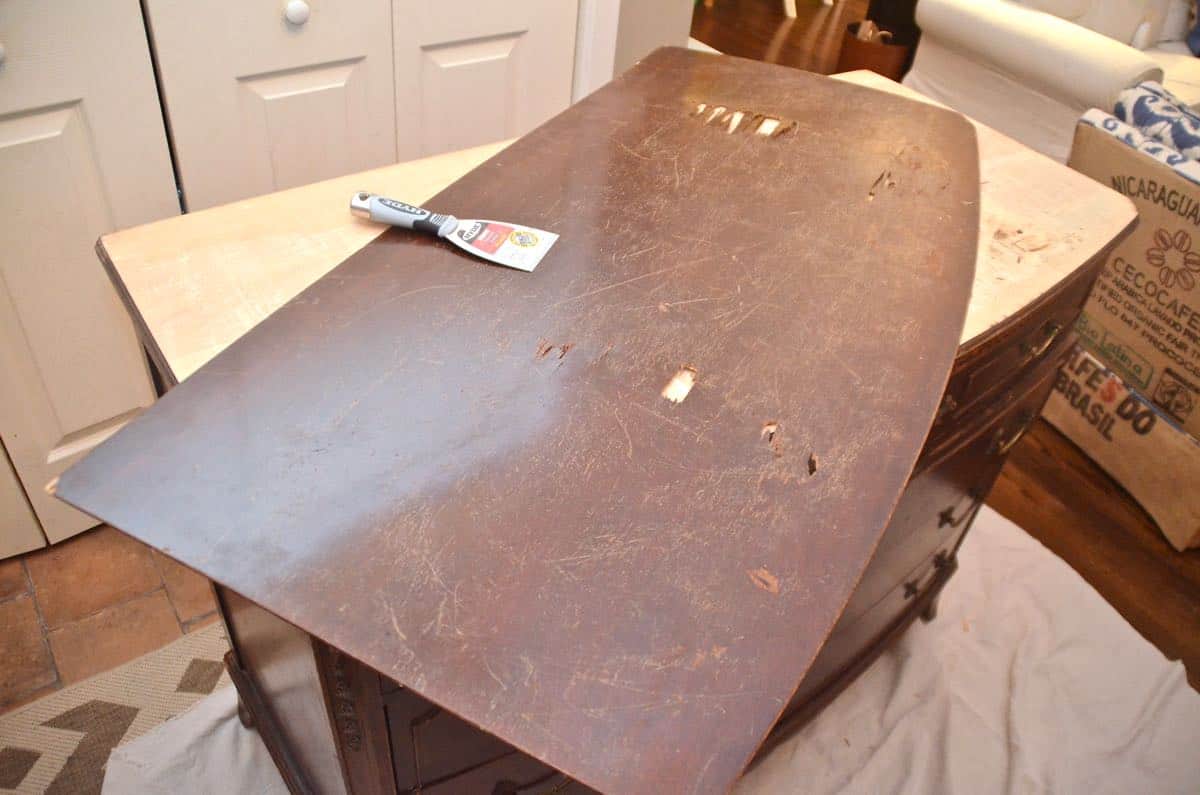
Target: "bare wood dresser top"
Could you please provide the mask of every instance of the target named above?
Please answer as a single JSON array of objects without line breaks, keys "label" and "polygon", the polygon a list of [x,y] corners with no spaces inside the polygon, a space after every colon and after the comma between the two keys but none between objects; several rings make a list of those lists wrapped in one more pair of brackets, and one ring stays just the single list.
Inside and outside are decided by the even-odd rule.
[{"label": "bare wood dresser top", "polygon": [[[384,231],[382,227],[352,216],[346,209],[349,194],[360,189],[422,203],[512,142],[506,141],[386,167],[254,198],[113,233],[102,237],[99,252],[126,288],[144,323],[143,333],[157,344],[156,361],[180,382],[270,314]],[[972,346],[1027,305],[1041,297],[1105,247],[1136,218],[1136,209],[1126,198],[974,121],[980,156],[980,229],[975,279],[961,342]],[[869,71],[842,74],[838,79],[924,101],[921,95]]]}]

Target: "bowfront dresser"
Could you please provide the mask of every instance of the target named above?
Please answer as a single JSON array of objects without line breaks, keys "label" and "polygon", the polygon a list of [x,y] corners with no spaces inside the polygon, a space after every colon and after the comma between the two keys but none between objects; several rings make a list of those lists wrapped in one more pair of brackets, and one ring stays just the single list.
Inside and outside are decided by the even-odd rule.
[{"label": "bowfront dresser", "polygon": [[[746,682],[717,675],[698,696],[680,690],[643,692],[635,684],[651,664],[683,678],[725,664],[735,652],[721,643],[589,669],[585,649],[563,651],[559,672],[554,659],[504,648],[473,662],[483,673],[454,698],[492,723],[468,720],[425,694],[444,694],[435,675],[413,674],[409,659],[366,664],[382,640],[353,636],[359,611],[378,616],[378,638],[413,640],[424,631],[465,625],[456,609],[475,597],[428,555],[424,582],[443,592],[427,626],[408,625],[404,600],[361,598],[339,615],[337,607],[315,608],[326,631],[319,636],[297,626],[316,619],[288,620],[262,604],[276,599],[269,593],[231,587],[256,566],[273,567],[267,558],[229,563],[229,577],[210,571],[232,645],[227,662],[239,694],[243,722],[259,732],[290,789],[298,793],[460,793],[501,795],[593,792],[568,772],[609,792],[717,791],[827,703],[918,617],[933,618],[938,595],[956,568],[956,551],[1009,452],[1042,409],[1059,363],[1073,344],[1072,326],[1109,249],[1133,227],[1137,216],[1127,199],[977,124],[979,197],[960,200],[979,218],[973,287],[952,365],[932,366],[923,350],[895,349],[893,362],[847,361],[847,395],[857,383],[868,399],[887,400],[879,372],[930,372],[926,386],[897,384],[897,389],[933,398],[900,487],[885,508],[886,529],[846,560],[796,586],[771,559],[737,568],[749,581],[749,597],[784,597],[792,587],[821,589],[824,579],[844,580],[846,596],[817,619],[817,612],[782,613],[767,631],[759,656],[804,656],[780,663],[802,674],[794,691],[773,697],[761,728],[729,730],[757,735],[737,760],[712,755],[714,769],[657,770],[658,758],[689,758],[669,733],[650,743],[647,728],[662,713],[684,714],[689,701],[700,701],[708,716],[729,713],[732,728]],[[419,203],[507,146],[498,144],[309,186],[105,236],[97,249],[133,317],[164,392],[199,370],[227,379],[244,360],[219,354],[264,318],[306,289],[380,233],[344,212],[345,198],[362,187]],[[320,583],[335,606],[342,592],[361,594],[381,569],[361,555],[362,581],[326,582],[311,536],[274,539],[269,555],[297,561],[294,570]],[[529,708],[493,721],[495,709],[546,675],[568,683],[561,706],[577,716],[578,728]],[[805,448],[787,486],[797,488],[835,471],[841,451]],[[631,461],[645,438],[614,403],[610,443]],[[791,441],[789,420],[766,415],[755,445]],[[224,534],[212,556],[159,543],[164,551],[205,572],[228,539]],[[840,76],[840,80],[892,94],[910,95],[904,88],[865,72]],[[861,334],[902,338],[894,317],[866,316]],[[547,366],[571,368],[576,346],[555,337]],[[590,582],[575,585],[618,603],[627,582]],[[63,479],[60,497],[93,508],[86,484]],[[609,721],[640,739],[636,750],[591,728]],[[571,699],[621,689],[620,702],[579,707]],[[850,485],[869,503],[878,484],[868,473]],[[457,648],[445,647],[450,666],[473,639],[463,631]],[[671,297],[651,296],[650,309],[669,315]],[[578,571],[576,558],[559,558],[564,578]],[[667,577],[648,556],[644,576]],[[554,738],[527,733],[528,726],[554,728]],[[838,517],[831,516],[825,538],[836,538]],[[881,94],[882,113],[900,108]],[[395,594],[395,583],[380,581],[381,593]],[[498,579],[493,560],[477,564]],[[381,547],[373,554],[384,559],[399,551]],[[713,551],[738,560],[734,546]],[[329,296],[309,289],[299,301]],[[602,345],[591,367],[605,366]],[[722,740],[698,733],[695,744]],[[441,284],[416,287],[436,295]],[[279,593],[298,587],[281,580]],[[788,645],[792,636],[816,640]],[[776,674],[767,664],[762,681]]]}]

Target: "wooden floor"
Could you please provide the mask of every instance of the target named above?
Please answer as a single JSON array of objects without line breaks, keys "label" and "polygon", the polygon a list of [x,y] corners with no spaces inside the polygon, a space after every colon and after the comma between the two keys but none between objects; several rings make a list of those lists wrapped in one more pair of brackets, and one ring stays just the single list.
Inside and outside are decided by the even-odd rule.
[{"label": "wooden floor", "polygon": [[795,67],[828,75],[835,71],[842,38],[847,24],[865,18],[868,0],[837,0],[833,6],[825,6],[818,0],[797,0],[797,18],[789,19],[783,15],[781,0],[712,0],[710,8],[707,2],[697,3],[692,20],[691,36],[727,54]]},{"label": "wooden floor", "polygon": [[1183,660],[1191,686],[1200,691],[1200,548],[1182,554],[1173,550],[1143,510],[1109,477],[1044,420],[1039,420],[1013,451],[986,503],[1030,533],[1074,568],[1147,639],[1171,659]]}]

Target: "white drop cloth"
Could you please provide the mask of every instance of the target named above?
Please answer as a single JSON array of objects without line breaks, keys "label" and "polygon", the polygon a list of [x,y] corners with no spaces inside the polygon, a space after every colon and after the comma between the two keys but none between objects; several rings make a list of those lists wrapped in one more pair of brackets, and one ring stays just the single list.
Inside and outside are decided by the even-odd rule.
[{"label": "white drop cloth", "polygon": [[[916,625],[807,727],[773,752],[737,785],[737,795],[788,793],[1200,793],[1200,695],[1188,688],[1181,664],[1168,662],[1063,562],[1013,524],[984,507],[960,553],[960,567],[943,594],[936,622]],[[257,735],[240,727],[232,687],[211,695],[192,710],[112,752],[103,791],[107,795],[131,793],[286,793],[285,789]]]}]

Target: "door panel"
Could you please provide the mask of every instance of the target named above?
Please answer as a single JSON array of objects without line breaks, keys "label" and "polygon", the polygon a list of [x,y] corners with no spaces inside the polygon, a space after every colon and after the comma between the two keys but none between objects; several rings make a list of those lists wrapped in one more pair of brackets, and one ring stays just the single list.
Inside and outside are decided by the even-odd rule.
[{"label": "door panel", "polygon": [[0,75],[0,241],[0,363],[6,378],[0,393],[0,435],[46,536],[54,542],[96,523],[44,493],[45,484],[154,400],[145,362],[130,321],[92,248],[102,233],[176,214],[178,205],[142,19],[137,2],[99,4],[82,0],[7,0],[0,8],[0,39],[7,49]]},{"label": "door panel", "polygon": [[560,0],[514,0],[504,3],[435,2],[412,0],[394,0],[396,85],[397,150],[401,160],[415,158],[521,135],[567,107],[570,101],[575,46],[577,3]]},{"label": "door panel", "polygon": [[[112,228],[99,173],[82,118],[80,102],[65,107],[39,110],[0,121],[0,171],[7,184],[24,185],[20,195],[7,194],[0,202],[5,217],[20,210],[10,204],[30,204],[35,207],[51,207],[66,197],[81,223],[64,225],[53,234],[26,235],[27,228],[8,227],[2,234],[3,250],[18,263],[59,263],[82,251],[90,257],[97,230]],[[39,373],[57,426],[55,443],[63,443],[73,430],[89,428],[128,410],[125,396],[116,391],[83,398],[75,392],[78,371],[105,354],[105,340],[87,335],[92,322],[87,312],[47,313],[67,292],[77,308],[105,302],[112,288],[101,279],[83,284],[72,284],[48,277],[45,267],[10,267],[8,263],[0,264],[5,284],[26,347],[46,353]],[[64,334],[78,341],[72,346],[57,345],[57,339]],[[93,261],[87,265],[98,272],[100,263]]]},{"label": "door panel", "polygon": [[46,540],[5,451],[0,446],[0,558],[5,558],[45,546]]},{"label": "door panel", "polygon": [[[517,99],[515,80],[520,56],[518,48],[524,41],[525,32],[514,32],[471,42],[451,42],[423,49],[421,77],[423,106],[427,115],[422,126],[421,152],[432,153],[459,149],[516,135],[517,121],[513,116]],[[461,98],[470,97],[471,124],[463,124]]]},{"label": "door panel", "polygon": [[202,4],[177,0],[148,0],[147,6],[185,199],[189,211],[396,162],[389,0],[334,3],[309,0],[310,16],[301,26],[285,21],[282,0],[219,0]]}]

